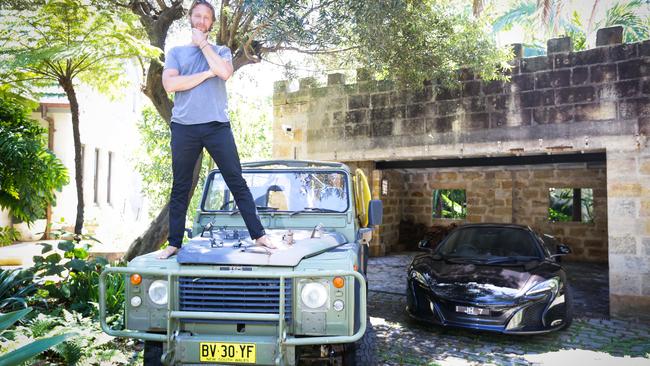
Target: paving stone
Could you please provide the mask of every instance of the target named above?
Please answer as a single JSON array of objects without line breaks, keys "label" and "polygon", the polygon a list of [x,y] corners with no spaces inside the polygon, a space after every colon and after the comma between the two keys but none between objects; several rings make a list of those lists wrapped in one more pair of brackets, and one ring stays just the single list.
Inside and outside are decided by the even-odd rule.
[{"label": "paving stone", "polygon": [[377,334],[381,365],[456,365],[460,364],[481,365],[489,364],[502,365],[532,365],[526,358],[530,355],[541,355],[560,351],[577,353],[587,351],[608,353],[607,357],[644,357],[650,365],[650,341],[650,324],[630,321],[608,319],[608,303],[602,300],[608,298],[608,287],[607,265],[597,265],[586,263],[564,263],[567,275],[574,291],[576,319],[569,329],[544,335],[520,337],[455,329],[446,329],[414,322],[405,313],[406,270],[412,259],[417,253],[401,253],[384,257],[370,258],[368,267],[369,291],[368,311]]}]

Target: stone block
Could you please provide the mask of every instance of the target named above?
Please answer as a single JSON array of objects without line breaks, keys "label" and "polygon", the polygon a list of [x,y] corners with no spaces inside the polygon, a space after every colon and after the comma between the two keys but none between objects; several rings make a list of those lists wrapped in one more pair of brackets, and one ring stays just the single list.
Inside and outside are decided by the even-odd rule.
[{"label": "stone block", "polygon": [[427,132],[431,132],[442,133],[451,132],[453,124],[457,119],[459,117],[453,116],[448,117],[439,117],[432,119],[427,119],[426,124]]},{"label": "stone block", "polygon": [[412,118],[423,117],[425,114],[425,108],[424,104],[411,104],[413,105],[408,105],[406,111],[406,118]]},{"label": "stone block", "polygon": [[612,318],[628,319],[631,317],[643,319],[647,321],[650,321],[650,297],[646,296],[641,296],[619,295],[610,293],[610,314]]},{"label": "stone block", "polygon": [[637,210],[636,201],[632,199],[626,199],[610,198],[608,204],[610,208],[610,214],[618,217],[622,217],[635,218],[637,214]]},{"label": "stone block", "polygon": [[470,112],[483,112],[487,110],[486,101],[485,103],[485,98],[481,97],[477,97],[473,98],[465,98],[461,99],[461,102],[464,110]]},{"label": "stone block", "polygon": [[456,99],[460,98],[461,94],[461,89],[459,88],[440,88],[437,92],[436,96],[436,100],[445,100]]},{"label": "stone block", "polygon": [[370,97],[367,95],[352,95],[348,97],[348,109],[352,110],[357,109],[368,108],[370,105]]},{"label": "stone block", "polygon": [[623,295],[636,295],[640,294],[641,286],[640,275],[627,273],[613,272],[610,269],[610,293],[614,294]]},{"label": "stone block", "polygon": [[485,129],[489,128],[489,113],[471,113],[465,114],[464,123],[464,128],[468,130],[472,130]]},{"label": "stone block", "polygon": [[617,94],[619,98],[626,98],[633,97],[638,95],[640,90],[640,80],[626,80],[628,81],[623,81],[615,83],[615,89]]},{"label": "stone block", "polygon": [[629,44],[622,44],[610,47],[609,50],[609,61],[618,61],[625,60],[637,57],[638,53],[638,48],[636,43]]},{"label": "stone block", "polygon": [[609,236],[609,249],[610,253],[615,254],[629,254],[633,255],[637,254],[637,241],[635,237],[627,235],[629,236],[616,237],[614,236]]},{"label": "stone block", "polygon": [[608,197],[631,197],[635,198],[640,196],[643,190],[642,186],[638,183],[612,183],[608,185]]},{"label": "stone block", "polygon": [[604,46],[617,44],[621,44],[623,41],[623,26],[614,26],[610,27],[598,29],[596,39],[596,46]]},{"label": "stone block", "polygon": [[387,120],[392,118],[392,109],[390,108],[374,108],[370,110],[370,118],[372,121],[383,120]]},{"label": "stone block", "polygon": [[372,108],[383,107],[387,106],[389,103],[389,94],[387,93],[380,93],[378,94],[373,94],[370,96]]},{"label": "stone block", "polygon": [[514,56],[517,59],[521,59],[523,56],[523,44],[519,43],[515,43],[510,45],[512,49]]},{"label": "stone block", "polygon": [[650,40],[644,40],[639,46],[639,51],[638,49],[639,55],[639,56],[643,57],[646,56],[650,56]]},{"label": "stone block", "polygon": [[393,133],[393,122],[389,121],[373,121],[370,126],[371,128],[371,136],[376,137],[391,136]]},{"label": "stone block", "polygon": [[555,69],[559,69],[571,67],[571,64],[573,57],[571,53],[556,53],[551,56],[553,59],[553,68]]},{"label": "stone block", "polygon": [[618,64],[618,76],[619,80],[631,79],[635,79],[641,77],[642,75],[641,69],[644,68],[644,71],[648,66],[644,63],[643,63],[641,59],[633,59],[635,60],[630,60],[622,62]]},{"label": "stone block", "polygon": [[274,94],[279,94],[286,93],[288,89],[288,81],[286,80],[278,80],[280,81],[275,81],[273,85],[273,90]]},{"label": "stone block", "polygon": [[594,103],[579,105],[575,105],[575,121],[592,121],[611,120],[617,118],[617,111],[616,104],[612,102],[602,102],[600,103]]},{"label": "stone block", "polygon": [[367,114],[368,116],[367,110],[357,110],[355,111],[350,111],[346,112],[346,115],[345,120],[346,124],[359,124],[367,122]]},{"label": "stone block", "polygon": [[595,248],[600,248],[605,247],[605,244],[603,240],[595,239],[587,239],[583,241],[583,245],[586,247]]},{"label": "stone block", "polygon": [[607,48],[595,48],[579,52],[573,53],[573,58],[572,62],[573,66],[591,65],[596,64],[603,63],[607,61]]},{"label": "stone block", "polygon": [[580,85],[584,84],[588,81],[589,77],[589,68],[587,67],[577,67],[572,70],[572,85]]},{"label": "stone block", "polygon": [[461,107],[461,100],[444,100],[446,101],[441,101],[437,103],[437,115],[442,116],[452,115],[457,113],[462,112]]},{"label": "stone block", "polygon": [[593,83],[598,83],[609,82],[613,81],[617,79],[617,68],[615,64],[607,64],[605,65],[596,65],[590,67],[591,81]]},{"label": "stone block", "polygon": [[425,121],[421,117],[416,119],[408,119],[402,121],[402,134],[407,135],[416,135],[425,133]]},{"label": "stone block", "polygon": [[394,106],[406,104],[407,103],[406,99],[406,95],[404,92],[400,91],[394,91],[389,94],[389,103]]},{"label": "stone block", "polygon": [[533,89],[535,84],[535,79],[534,74],[527,74],[514,75],[511,80],[511,85],[515,86],[515,91],[525,91]]},{"label": "stone block", "polygon": [[541,105],[542,100],[541,96],[541,92],[537,91],[531,91],[527,92],[523,92],[519,94],[519,98],[521,108],[526,108],[537,107]]},{"label": "stone block", "polygon": [[487,82],[483,85],[483,92],[485,95],[496,94],[500,94],[504,93],[504,82],[499,80],[495,80]]},{"label": "stone block", "polygon": [[332,74],[328,74],[327,79],[327,85],[341,85],[345,84],[345,75],[341,73],[334,73]]},{"label": "stone block", "polygon": [[475,80],[467,82],[466,82],[462,84],[462,96],[465,97],[470,97],[477,96],[480,94],[481,90],[481,81]]},{"label": "stone block", "polygon": [[642,246],[643,254],[646,256],[650,256],[650,237],[647,237],[642,239]]},{"label": "stone block", "polygon": [[547,40],[547,54],[566,52],[572,52],[572,43],[570,37],[562,37],[560,38],[555,38]]},{"label": "stone block", "polygon": [[639,217],[643,218],[644,217],[650,217],[650,200],[642,200],[640,204],[639,215]]},{"label": "stone block", "polygon": [[419,89],[408,90],[406,93],[407,101],[408,104],[421,103],[431,101],[433,96],[433,91],[431,86],[425,86]]},{"label": "stone block", "polygon": [[486,104],[488,108],[489,111],[498,111],[505,110],[507,109],[507,105],[508,97],[505,95],[491,95],[493,96],[488,96],[486,99]]},{"label": "stone block", "polygon": [[540,72],[535,74],[535,89],[554,88],[568,86],[571,80],[571,70],[567,69],[562,70],[556,70],[544,72]]},{"label": "stone block", "polygon": [[650,134],[650,117],[643,117],[638,119],[638,131],[640,134],[644,134],[645,136],[649,136]]},{"label": "stone block", "polygon": [[300,90],[313,88],[318,86],[318,84],[317,80],[313,77],[305,77],[307,78],[303,78],[299,79],[299,88]]},{"label": "stone block", "polygon": [[576,87],[572,87],[559,89],[555,92],[556,97],[555,104],[580,103],[591,102],[595,100],[595,89],[591,86],[580,86]]},{"label": "stone block", "polygon": [[571,105],[567,106],[563,106],[542,108],[537,108],[533,109],[533,120],[538,124],[566,123],[572,121],[574,116],[574,107]]},{"label": "stone block", "polygon": [[525,58],[521,60],[521,73],[525,73],[536,72],[544,70],[548,70],[552,68],[552,63],[551,59],[547,56],[539,56],[537,57]]},{"label": "stone block", "polygon": [[639,172],[640,174],[645,175],[650,175],[650,158],[646,158],[641,160],[640,159]]}]

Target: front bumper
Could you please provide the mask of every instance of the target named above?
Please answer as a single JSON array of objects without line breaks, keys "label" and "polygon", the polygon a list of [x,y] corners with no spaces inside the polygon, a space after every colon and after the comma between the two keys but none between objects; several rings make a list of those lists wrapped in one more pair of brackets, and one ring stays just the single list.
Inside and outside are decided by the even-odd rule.
[{"label": "front bumper", "polygon": [[[413,281],[408,281],[407,288],[407,305],[406,310],[409,316],[417,320],[437,325],[509,334],[543,334],[561,329],[564,325],[563,321],[558,324],[553,324],[554,320],[560,319],[564,320],[565,310],[565,304],[562,296],[555,299],[548,297],[526,302],[509,304],[476,304],[452,301],[439,298],[430,290]],[[490,316],[470,315],[456,312],[454,307],[458,306],[472,306],[490,309]],[[516,327],[508,327],[519,312],[520,320]]]},{"label": "front bumper", "polygon": [[[256,343],[259,356],[255,364],[276,365],[293,364],[293,353],[296,346],[350,343],[356,342],[364,335],[367,325],[366,282],[362,274],[356,271],[317,271],[303,272],[257,273],[252,274],[239,271],[219,272],[208,270],[199,270],[137,269],[126,267],[108,267],[101,273],[99,284],[99,299],[100,323],[103,331],[111,336],[163,342],[167,343],[167,351],[163,358],[174,364],[200,364],[198,351],[200,342],[217,342]],[[187,276],[197,277],[260,278],[270,278],[279,279],[280,288],[279,311],[275,313],[245,313],[182,311],[175,309],[172,301],[168,301],[166,334],[124,330],[113,330],[107,325],[106,296],[106,276],[112,273],[129,274],[137,273],[143,276],[165,276],[170,286],[169,291],[177,291],[178,277]],[[358,297],[359,323],[358,329],[352,335],[297,337],[288,334],[285,313],[285,303],[291,299],[285,299],[285,279],[330,277],[349,276],[355,278],[360,292]],[[236,335],[218,337],[207,335],[200,336],[183,334],[179,331],[181,319],[214,320],[231,320],[277,322],[278,336],[240,336]]]}]

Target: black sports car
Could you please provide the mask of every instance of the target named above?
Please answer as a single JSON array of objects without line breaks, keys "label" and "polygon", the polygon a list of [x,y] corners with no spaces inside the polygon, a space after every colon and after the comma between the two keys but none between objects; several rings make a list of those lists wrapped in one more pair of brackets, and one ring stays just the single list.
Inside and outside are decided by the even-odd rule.
[{"label": "black sports car", "polygon": [[419,247],[429,252],[415,257],[408,270],[407,289],[407,312],[416,319],[446,326],[460,327],[507,333],[525,334],[542,333],[568,327],[572,320],[572,298],[565,273],[557,257],[570,253],[570,249],[546,234],[541,236],[528,227],[505,224],[470,224],[456,228],[433,249],[426,241],[421,241]]}]

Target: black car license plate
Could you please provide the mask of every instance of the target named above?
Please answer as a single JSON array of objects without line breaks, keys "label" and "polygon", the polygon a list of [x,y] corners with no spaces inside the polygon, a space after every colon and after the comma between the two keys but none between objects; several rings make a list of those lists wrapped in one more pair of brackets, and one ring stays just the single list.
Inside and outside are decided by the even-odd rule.
[{"label": "black car license plate", "polygon": [[456,306],[456,308],[455,306],[456,312],[464,313],[468,315],[476,315],[489,316],[490,314],[490,310],[488,309],[476,307]]}]

